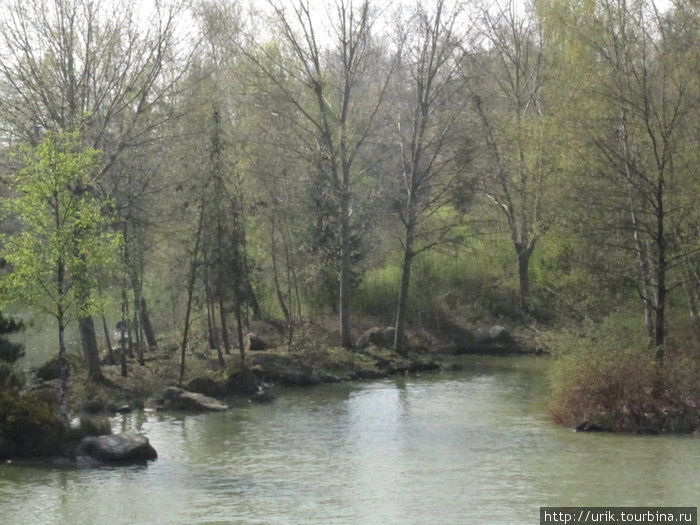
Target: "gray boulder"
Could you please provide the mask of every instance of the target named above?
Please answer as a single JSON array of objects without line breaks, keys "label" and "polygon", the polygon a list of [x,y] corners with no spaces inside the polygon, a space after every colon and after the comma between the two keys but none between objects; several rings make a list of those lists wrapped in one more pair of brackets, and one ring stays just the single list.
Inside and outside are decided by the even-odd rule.
[{"label": "gray boulder", "polygon": [[362,349],[366,348],[372,345],[379,347],[388,348],[392,346],[394,342],[395,329],[392,327],[380,328],[382,327],[373,327],[364,332],[358,339],[355,346]]},{"label": "gray boulder", "polygon": [[494,345],[512,342],[512,338],[510,333],[506,327],[501,325],[493,325],[487,329],[482,327],[476,329],[473,334],[475,345]]},{"label": "gray boulder", "polygon": [[113,435],[89,436],[82,439],[76,451],[76,455],[91,458],[101,462],[112,463],[141,463],[150,460],[154,460],[158,457],[156,452],[145,436],[129,433],[122,433]]},{"label": "gray boulder", "polygon": [[250,401],[253,403],[263,404],[268,403],[272,403],[275,399],[274,395],[267,389],[261,388],[250,397]]},{"label": "gray boulder", "polygon": [[260,337],[253,333],[247,334],[244,342],[245,350],[248,351],[263,351],[267,349],[269,345]]},{"label": "gray boulder", "polygon": [[226,394],[226,390],[223,384],[211,378],[205,377],[199,377],[191,380],[184,385],[186,390],[192,392],[199,393],[209,397],[218,398],[223,398]]},{"label": "gray boulder", "polygon": [[511,341],[511,336],[507,328],[501,325],[493,325],[489,330],[488,334],[490,338],[493,342],[498,342],[503,343]]},{"label": "gray boulder", "polygon": [[388,348],[393,346],[396,332],[395,327],[390,326],[383,329],[382,333],[384,341],[384,346]]},{"label": "gray boulder", "polygon": [[177,387],[168,387],[163,393],[161,397],[156,400],[155,407],[159,410],[180,410],[201,412],[204,411],[223,411],[229,409],[228,405],[214,398],[206,396],[202,394],[188,391]]},{"label": "gray boulder", "polygon": [[485,344],[491,342],[491,337],[489,333],[486,329],[480,327],[475,330],[473,334],[474,342],[476,345],[480,345]]},{"label": "gray boulder", "polygon": [[258,381],[254,370],[244,368],[244,369],[233,372],[227,379],[225,383],[225,394],[236,395],[248,395],[256,393],[259,389],[258,385]]}]

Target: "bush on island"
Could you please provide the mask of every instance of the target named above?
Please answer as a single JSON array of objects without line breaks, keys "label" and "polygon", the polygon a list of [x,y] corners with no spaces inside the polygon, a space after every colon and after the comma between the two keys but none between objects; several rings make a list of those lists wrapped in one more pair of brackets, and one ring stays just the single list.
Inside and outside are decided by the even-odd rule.
[{"label": "bush on island", "polygon": [[697,362],[678,353],[669,352],[663,364],[656,362],[651,351],[643,348],[630,348],[618,349],[590,346],[560,357],[552,367],[552,387],[550,401],[550,412],[556,422],[578,428],[583,424],[610,431],[635,433],[692,432],[700,428],[700,399],[699,368]]}]

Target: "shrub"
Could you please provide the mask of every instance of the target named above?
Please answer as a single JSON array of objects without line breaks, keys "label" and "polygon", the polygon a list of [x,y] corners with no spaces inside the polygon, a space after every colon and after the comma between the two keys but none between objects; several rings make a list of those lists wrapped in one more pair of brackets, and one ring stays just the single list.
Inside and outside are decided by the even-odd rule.
[{"label": "shrub", "polygon": [[619,432],[693,432],[700,424],[700,388],[698,384],[698,366],[696,362],[677,355],[668,359],[663,366],[658,364],[647,349],[633,348],[590,347],[561,356],[552,367],[552,387],[550,401],[550,411],[555,421],[562,424],[576,426],[585,422],[609,430]]},{"label": "shrub", "polygon": [[48,405],[31,395],[20,396],[14,393],[4,392],[0,394],[0,438],[11,442],[16,445],[16,455],[25,457],[36,456],[50,456],[64,453],[65,432],[56,413]]},{"label": "shrub", "polygon": [[9,391],[18,392],[24,385],[24,376],[10,364],[4,361],[0,360],[0,391]]},{"label": "shrub", "polygon": [[9,341],[7,336],[13,333],[17,332],[23,328],[23,324],[11,318],[5,317],[0,311],[0,361],[4,361],[10,363],[14,363],[25,355],[23,345]]},{"label": "shrub", "polygon": [[79,427],[71,430],[71,437],[77,441],[78,441],[87,436],[98,436],[111,434],[111,424],[108,417],[83,414],[80,419],[80,423]]}]

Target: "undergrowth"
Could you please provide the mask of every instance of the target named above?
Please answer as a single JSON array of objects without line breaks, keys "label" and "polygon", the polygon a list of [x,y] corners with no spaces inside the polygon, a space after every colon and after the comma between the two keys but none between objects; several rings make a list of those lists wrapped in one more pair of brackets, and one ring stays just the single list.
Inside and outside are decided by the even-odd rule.
[{"label": "undergrowth", "polygon": [[663,363],[658,363],[642,337],[626,329],[624,322],[618,322],[616,330],[609,325],[591,333],[586,327],[578,334],[560,335],[558,343],[566,346],[566,351],[561,351],[552,367],[550,402],[550,413],[556,422],[574,427],[586,423],[609,431],[637,433],[693,432],[700,427],[700,366],[688,347],[668,346]]}]

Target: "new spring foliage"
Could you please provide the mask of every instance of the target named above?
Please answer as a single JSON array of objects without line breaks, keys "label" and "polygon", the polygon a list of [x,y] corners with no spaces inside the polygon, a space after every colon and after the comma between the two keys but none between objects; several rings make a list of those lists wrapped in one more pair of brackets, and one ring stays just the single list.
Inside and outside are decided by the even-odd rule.
[{"label": "new spring foliage", "polygon": [[116,269],[121,239],[119,234],[110,230],[110,202],[97,194],[94,184],[100,152],[84,147],[77,132],[65,133],[49,133],[37,147],[23,150],[21,154],[24,167],[14,174],[10,185],[16,197],[5,204],[6,213],[19,219],[21,231],[4,239],[4,257],[11,267],[11,271],[5,280],[3,290],[6,300],[20,299],[24,303],[30,303],[39,311],[54,316],[63,315],[66,322],[79,315],[90,314],[93,305],[76,300]]}]

